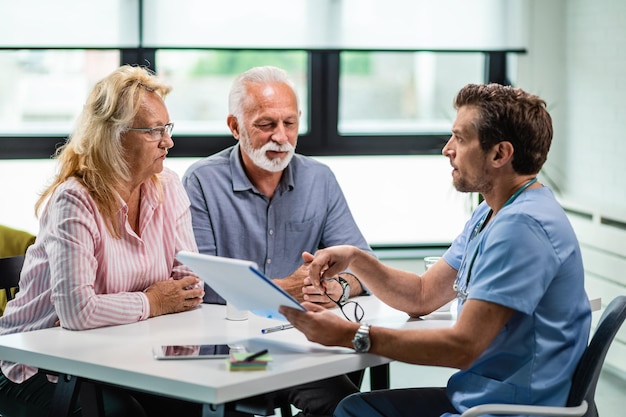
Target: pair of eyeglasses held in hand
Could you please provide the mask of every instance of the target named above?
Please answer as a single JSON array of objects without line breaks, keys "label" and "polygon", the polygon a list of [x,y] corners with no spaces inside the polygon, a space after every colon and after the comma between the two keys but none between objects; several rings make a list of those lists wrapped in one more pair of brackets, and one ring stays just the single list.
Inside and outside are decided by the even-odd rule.
[{"label": "pair of eyeglasses held in hand", "polygon": [[[338,306],[340,310],[344,316],[347,320],[357,322],[357,323],[361,322],[364,316],[364,310],[362,306],[358,302],[350,300],[346,301],[336,300],[331,297],[327,292],[324,292],[324,295],[331,301]],[[348,309],[348,313],[352,312],[352,319],[350,318],[345,309]],[[331,281],[335,279],[330,278]]]}]

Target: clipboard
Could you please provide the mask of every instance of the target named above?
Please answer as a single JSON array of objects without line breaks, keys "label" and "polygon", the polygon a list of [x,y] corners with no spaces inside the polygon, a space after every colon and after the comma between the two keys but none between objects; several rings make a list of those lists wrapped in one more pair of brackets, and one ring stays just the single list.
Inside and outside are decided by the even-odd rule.
[{"label": "clipboard", "polygon": [[255,262],[231,258],[209,255],[186,251],[181,251],[176,254],[177,259],[192,270],[207,284],[223,298],[240,310],[250,310],[256,314],[271,318],[284,319],[278,312],[278,308],[282,305],[305,311],[307,310],[294,298],[262,273]]}]

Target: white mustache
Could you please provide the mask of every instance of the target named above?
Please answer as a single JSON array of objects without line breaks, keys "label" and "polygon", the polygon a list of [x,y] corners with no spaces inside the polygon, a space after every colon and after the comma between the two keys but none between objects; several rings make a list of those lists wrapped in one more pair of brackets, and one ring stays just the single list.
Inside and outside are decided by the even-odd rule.
[{"label": "white mustache", "polygon": [[292,145],[287,143],[282,145],[280,145],[271,142],[262,147],[263,151],[287,152],[291,151],[294,147]]}]

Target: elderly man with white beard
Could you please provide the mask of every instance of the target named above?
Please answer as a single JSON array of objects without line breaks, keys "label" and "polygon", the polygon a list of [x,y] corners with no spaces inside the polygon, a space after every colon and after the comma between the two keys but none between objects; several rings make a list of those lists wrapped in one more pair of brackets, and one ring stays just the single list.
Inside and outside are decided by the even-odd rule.
[{"label": "elderly man with white beard", "polygon": [[[363,294],[365,290],[356,276],[348,271],[341,272],[332,280],[327,282],[326,295],[311,285],[308,275],[308,263],[303,263],[302,254],[335,245],[350,244],[372,253],[370,248],[355,222],[341,189],[332,171],[325,165],[308,157],[295,153],[301,112],[294,84],[284,70],[269,66],[251,68],[236,78],[230,91],[227,124],[238,144],[192,164],[183,177],[183,184],[190,198],[193,228],[199,251],[205,254],[255,261],[266,276],[271,277],[275,283],[300,301],[308,301],[327,307],[335,307],[337,301],[345,301],[349,297]],[[285,391],[290,402],[303,411],[303,415],[331,415],[336,404],[345,396],[359,390],[345,375]],[[206,284],[204,302],[224,304],[224,300]],[[362,373],[350,376],[359,385]]]}]

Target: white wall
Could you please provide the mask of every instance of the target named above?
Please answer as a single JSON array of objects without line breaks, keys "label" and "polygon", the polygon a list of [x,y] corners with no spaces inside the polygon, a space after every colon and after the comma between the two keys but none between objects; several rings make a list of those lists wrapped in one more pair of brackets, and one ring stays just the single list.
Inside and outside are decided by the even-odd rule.
[{"label": "white wall", "polygon": [[623,181],[626,176],[626,26],[626,3],[622,0],[596,0],[592,2],[576,0],[566,2],[566,85],[565,98],[568,103],[567,126],[568,147],[566,157],[568,161],[564,175],[564,189],[569,198],[612,211],[619,211],[626,219],[626,188]]},{"label": "white wall", "polygon": [[518,68],[518,86],[540,95],[546,99],[555,124],[555,136],[545,171],[562,192],[562,198],[595,210],[614,213],[626,220],[626,187],[622,184],[626,174],[626,142],[624,138],[626,126],[626,3],[622,0],[554,0],[548,1],[534,0],[528,4],[529,54],[520,57]]}]

